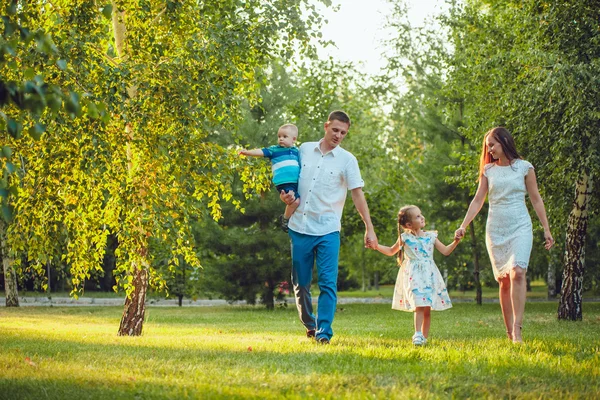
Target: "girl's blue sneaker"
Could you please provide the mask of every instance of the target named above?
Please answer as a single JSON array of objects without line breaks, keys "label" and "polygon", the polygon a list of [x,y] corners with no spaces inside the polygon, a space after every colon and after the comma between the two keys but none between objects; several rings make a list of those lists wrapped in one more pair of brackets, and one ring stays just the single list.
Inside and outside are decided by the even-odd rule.
[{"label": "girl's blue sneaker", "polygon": [[413,345],[417,346],[421,346],[425,344],[426,343],[426,339],[425,338],[422,334],[421,332],[415,332],[415,333],[412,338],[412,341]]}]

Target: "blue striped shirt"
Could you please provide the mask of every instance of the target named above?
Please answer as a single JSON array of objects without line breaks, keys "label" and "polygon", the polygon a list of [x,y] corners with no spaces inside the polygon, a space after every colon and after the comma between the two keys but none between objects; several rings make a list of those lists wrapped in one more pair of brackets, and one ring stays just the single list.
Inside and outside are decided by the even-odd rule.
[{"label": "blue striped shirt", "polygon": [[299,178],[300,169],[299,156],[299,151],[297,147],[284,147],[277,145],[262,149],[264,156],[269,158],[272,164],[273,182],[275,185],[279,185],[287,183],[297,183]]}]

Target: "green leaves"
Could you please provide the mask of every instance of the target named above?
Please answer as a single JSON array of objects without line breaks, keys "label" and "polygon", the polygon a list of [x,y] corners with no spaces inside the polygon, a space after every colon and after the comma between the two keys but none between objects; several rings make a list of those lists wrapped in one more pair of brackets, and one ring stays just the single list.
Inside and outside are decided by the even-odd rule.
[{"label": "green leaves", "polygon": [[6,158],[6,159],[10,159],[12,155],[12,149],[8,146],[4,145],[6,146],[2,146],[0,153],[0,155]]},{"label": "green leaves", "polygon": [[[160,260],[174,260],[181,256],[189,266],[199,266],[189,225],[202,214],[220,216],[222,202],[230,201],[240,207],[232,188],[241,166],[231,167],[227,152],[213,141],[215,132],[233,128],[239,119],[241,103],[246,99],[256,102],[261,76],[259,72],[279,49],[295,50],[294,40],[305,39],[314,24],[303,21],[299,8],[307,1],[293,0],[288,2],[249,0],[240,13],[240,2],[161,2],[118,1],[119,11],[106,0],[102,2],[80,2],[75,6],[63,1],[48,7],[47,2],[27,2],[26,12],[6,16],[4,41],[0,41],[0,64],[5,72],[0,83],[0,105],[7,116],[0,124],[4,124],[12,159],[24,161],[22,169],[10,164],[10,184],[19,188],[19,194],[12,199],[19,207],[11,238],[15,253],[26,252],[34,257],[58,258],[64,254],[75,288],[81,285],[103,258],[108,230],[119,237],[118,269],[125,276],[134,276],[136,268],[157,269]],[[124,11],[123,34],[111,29],[112,12]],[[252,183],[256,189],[269,184],[263,173]],[[132,282],[122,279],[118,284],[131,290]],[[152,281],[161,286],[161,274],[154,274]],[[290,41],[279,41],[286,34]]]},{"label": "green leaves", "polygon": [[112,4],[106,4],[102,9],[102,13],[105,18],[109,20],[111,19],[113,8]]},{"label": "green leaves", "polygon": [[65,100],[65,107],[66,111],[70,113],[72,117],[78,116],[82,115],[81,114],[80,95],[75,92],[70,92],[68,97]]},{"label": "green leaves", "polygon": [[67,67],[67,63],[66,60],[62,59],[58,59],[56,63],[59,68],[64,71]]},{"label": "green leaves", "polygon": [[15,139],[19,139],[22,135],[21,133],[22,129],[22,124],[19,123],[13,119],[8,119],[6,125],[8,133]]},{"label": "green leaves", "polygon": [[35,125],[31,127],[28,131],[31,136],[34,140],[39,140],[46,129],[45,125],[44,125],[40,123],[36,123]]},{"label": "green leaves", "polygon": [[3,197],[3,201],[1,202],[0,209],[2,217],[3,218],[5,222],[9,223],[11,222],[13,218],[14,208],[12,205],[6,204],[8,203],[4,200],[5,198]]}]

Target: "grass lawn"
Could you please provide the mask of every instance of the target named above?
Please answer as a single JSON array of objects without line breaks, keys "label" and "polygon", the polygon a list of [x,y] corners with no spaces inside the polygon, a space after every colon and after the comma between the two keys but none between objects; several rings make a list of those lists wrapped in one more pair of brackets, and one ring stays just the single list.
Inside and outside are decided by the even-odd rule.
[{"label": "grass lawn", "polygon": [[527,304],[523,346],[514,345],[505,338],[498,304],[456,304],[453,309],[433,314],[430,344],[420,349],[411,344],[412,314],[391,310],[388,304],[356,304],[339,306],[334,325],[336,335],[329,346],[319,345],[305,338],[294,307],[268,311],[261,307],[232,307],[148,308],[143,337],[120,337],[116,336],[122,307],[27,307],[16,309],[0,308],[0,399],[57,399],[254,398],[526,398],[544,399],[571,398],[591,399],[600,397],[600,303],[585,303],[583,322],[556,322],[556,303],[537,302]]}]

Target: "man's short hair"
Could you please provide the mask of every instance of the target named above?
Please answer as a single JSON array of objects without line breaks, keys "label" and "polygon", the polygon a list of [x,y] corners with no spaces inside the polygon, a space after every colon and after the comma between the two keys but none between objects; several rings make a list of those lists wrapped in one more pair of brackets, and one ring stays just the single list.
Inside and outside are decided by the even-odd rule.
[{"label": "man's short hair", "polygon": [[331,112],[328,117],[328,122],[335,120],[337,120],[341,122],[346,123],[350,126],[351,122],[349,117],[345,112],[340,110],[336,110],[336,111]]}]

